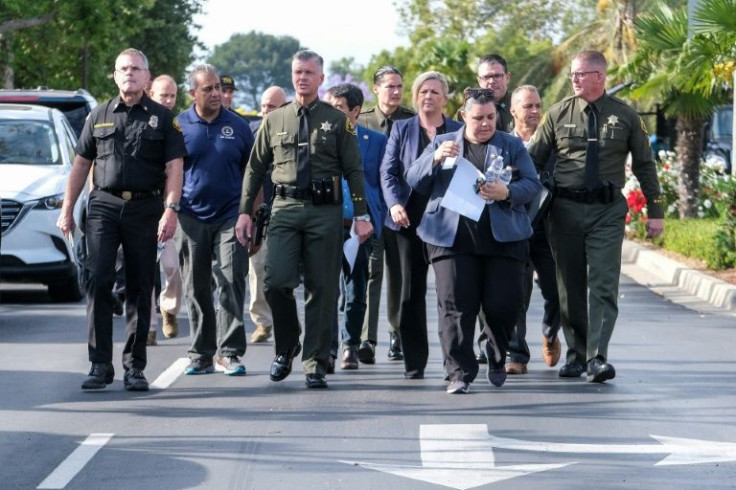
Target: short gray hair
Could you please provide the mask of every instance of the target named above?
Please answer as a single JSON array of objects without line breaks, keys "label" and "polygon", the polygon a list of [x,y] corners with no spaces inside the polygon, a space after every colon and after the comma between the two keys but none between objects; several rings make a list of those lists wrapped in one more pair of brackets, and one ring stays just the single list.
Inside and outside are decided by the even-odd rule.
[{"label": "short gray hair", "polygon": [[208,75],[213,75],[219,78],[219,72],[213,65],[204,63],[196,66],[189,74],[188,79],[190,89],[194,90],[198,87],[197,75],[202,73]]},{"label": "short gray hair", "polygon": [[116,58],[116,59],[122,56],[137,56],[141,58],[143,64],[143,68],[147,70],[149,69],[149,64],[148,59],[145,54],[141,51],[137,49],[130,47],[132,48],[127,48],[120,52]]},{"label": "short gray hair", "polygon": [[308,61],[313,59],[317,61],[321,68],[324,68],[324,59],[317,53],[313,51],[304,49],[305,50],[300,50],[295,53],[292,59],[293,62],[297,60],[303,62]]}]

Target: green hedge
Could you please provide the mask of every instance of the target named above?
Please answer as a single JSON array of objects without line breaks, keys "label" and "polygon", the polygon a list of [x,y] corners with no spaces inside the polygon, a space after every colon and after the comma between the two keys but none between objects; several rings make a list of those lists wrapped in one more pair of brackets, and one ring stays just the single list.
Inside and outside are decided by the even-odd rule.
[{"label": "green hedge", "polygon": [[662,236],[654,240],[654,244],[686,256],[703,260],[709,269],[720,270],[736,266],[736,251],[733,246],[733,236],[728,234],[721,220],[701,218],[684,220],[676,219],[667,219],[665,223],[665,230]]}]

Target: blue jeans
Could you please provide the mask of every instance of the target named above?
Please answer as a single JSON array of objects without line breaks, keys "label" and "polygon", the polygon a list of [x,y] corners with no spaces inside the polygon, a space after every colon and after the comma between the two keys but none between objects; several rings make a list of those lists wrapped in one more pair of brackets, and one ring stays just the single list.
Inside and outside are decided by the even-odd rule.
[{"label": "blue jeans", "polygon": [[[360,347],[362,329],[367,307],[368,264],[371,251],[371,240],[366,240],[359,247],[353,270],[347,275],[347,266],[344,260],[340,280],[340,297],[338,303],[340,311],[344,313],[344,321],[340,333],[344,347]],[[337,357],[338,345],[338,317],[336,313],[333,324],[333,337],[331,349],[331,353]],[[346,240],[350,237],[350,229],[345,227],[344,236]]]}]

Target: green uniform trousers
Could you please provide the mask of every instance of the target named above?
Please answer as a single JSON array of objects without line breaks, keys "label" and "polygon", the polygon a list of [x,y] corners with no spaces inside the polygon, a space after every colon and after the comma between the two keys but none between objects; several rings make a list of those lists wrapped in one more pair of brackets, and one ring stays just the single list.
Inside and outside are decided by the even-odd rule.
[{"label": "green uniform trousers", "polygon": [[613,203],[583,203],[560,198],[554,199],[547,224],[550,244],[555,260],[561,315],[561,322],[568,348],[566,361],[584,363],[598,355],[607,360],[608,346],[618,314],[617,300],[621,265],[621,254],[626,215],[628,208],[624,196],[618,196]]},{"label": "green uniform trousers", "polygon": [[332,337],[332,326],[336,313],[339,279],[341,266],[343,235],[342,208],[339,204],[314,206],[310,201],[278,197],[274,200],[273,211],[268,230],[268,250],[265,267],[264,285],[265,295],[273,315],[273,326],[276,354],[288,354],[297,344],[301,335],[296,302],[293,291],[300,283],[300,264],[303,265],[305,304],[305,331],[302,361],[305,374],[316,373],[324,375],[327,371]]}]

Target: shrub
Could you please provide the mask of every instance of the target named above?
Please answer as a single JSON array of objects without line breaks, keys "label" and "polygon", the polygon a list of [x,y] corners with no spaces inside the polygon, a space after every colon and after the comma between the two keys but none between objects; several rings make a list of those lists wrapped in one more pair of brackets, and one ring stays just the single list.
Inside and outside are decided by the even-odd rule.
[{"label": "shrub", "polygon": [[654,244],[683,255],[703,260],[709,269],[718,270],[734,267],[736,263],[733,248],[729,250],[722,245],[717,237],[722,231],[721,221],[717,219],[704,218],[683,220],[675,219],[667,219],[665,223],[665,230],[662,236],[653,240]]}]

